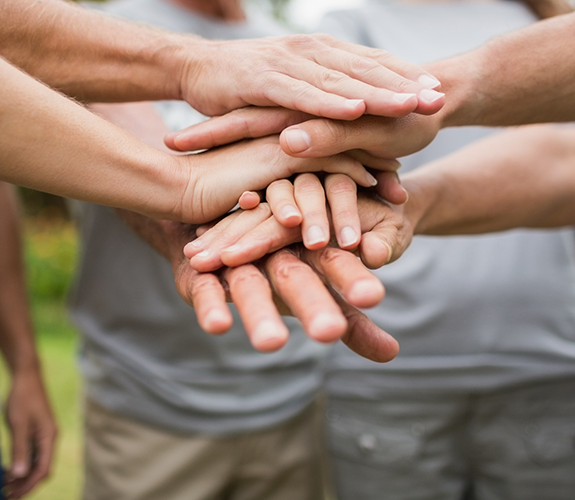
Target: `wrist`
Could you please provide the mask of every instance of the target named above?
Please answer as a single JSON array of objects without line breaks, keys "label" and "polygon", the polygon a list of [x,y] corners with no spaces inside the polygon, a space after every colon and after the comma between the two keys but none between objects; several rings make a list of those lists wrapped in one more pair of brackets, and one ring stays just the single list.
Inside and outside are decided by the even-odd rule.
[{"label": "wrist", "polygon": [[431,174],[427,175],[422,175],[417,170],[402,178],[402,184],[408,193],[409,197],[404,206],[404,216],[406,220],[411,227],[414,235],[421,234],[433,234],[433,213],[432,208],[438,205],[438,201],[441,196],[440,192],[441,188],[441,178],[435,183],[436,179]]},{"label": "wrist", "polygon": [[457,126],[481,125],[486,99],[485,95],[481,92],[481,82],[486,78],[482,75],[485,70],[485,50],[483,47],[473,52],[438,61],[426,66],[427,70],[432,72],[442,83],[441,89],[446,95],[446,102],[443,108],[436,114],[440,129]]}]

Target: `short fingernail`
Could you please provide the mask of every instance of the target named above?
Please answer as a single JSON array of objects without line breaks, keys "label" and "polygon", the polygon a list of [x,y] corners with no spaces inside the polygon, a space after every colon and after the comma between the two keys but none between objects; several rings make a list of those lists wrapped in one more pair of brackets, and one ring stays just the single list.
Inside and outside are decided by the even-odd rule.
[{"label": "short fingernail", "polygon": [[349,227],[344,227],[341,231],[340,235],[341,243],[343,247],[347,247],[356,244],[358,240],[358,236],[356,232],[353,228]]},{"label": "short fingernail", "polygon": [[390,262],[392,257],[392,251],[391,247],[387,242],[383,241],[381,242],[384,244],[388,251],[388,255],[386,260],[385,263],[386,264]]},{"label": "short fingernail", "polygon": [[287,329],[278,328],[279,325],[275,322],[270,320],[263,320],[252,330],[251,339],[252,343],[257,346],[258,349],[265,350],[279,348],[287,338],[288,334]]},{"label": "short fingernail", "polygon": [[439,87],[442,83],[434,77],[424,74],[419,77],[417,81],[423,86],[429,89],[433,89]]},{"label": "short fingernail", "polygon": [[229,322],[229,318],[227,314],[223,311],[216,309],[212,309],[214,310],[209,311],[204,318],[204,323],[207,329],[211,332],[215,332],[219,333],[222,332],[223,327],[227,327]]},{"label": "short fingernail", "polygon": [[296,207],[295,207],[291,205],[287,205],[282,208],[282,215],[287,221],[287,219],[291,219],[295,217],[299,218],[300,214]]},{"label": "short fingernail", "polygon": [[374,305],[382,299],[384,294],[384,288],[380,281],[364,280],[366,279],[355,282],[352,286],[347,297],[351,303],[360,307],[369,307]]},{"label": "short fingernail", "polygon": [[326,342],[330,342],[335,340],[345,332],[346,326],[345,320],[339,316],[335,316],[326,312],[324,312],[316,315],[309,325],[309,334],[316,340]]},{"label": "short fingernail", "polygon": [[430,104],[438,100],[444,96],[445,96],[445,94],[432,90],[428,89],[424,89],[420,91],[419,95],[419,99],[426,103]]},{"label": "short fingernail", "polygon": [[26,475],[27,473],[27,467],[25,464],[21,463],[15,463],[11,469],[11,471],[12,475],[16,477],[22,477]]},{"label": "short fingernail", "polygon": [[240,244],[235,244],[222,250],[222,253],[234,253],[239,251],[244,247]]},{"label": "short fingernail", "polygon": [[194,257],[197,257],[203,259],[208,257],[211,255],[211,251],[209,250],[205,250],[199,253]]},{"label": "short fingernail", "polygon": [[405,102],[414,97],[416,97],[416,94],[410,93],[396,93],[393,95],[393,99],[397,102],[401,104],[405,103]]},{"label": "short fingernail", "polygon": [[346,106],[350,108],[355,109],[362,104],[365,101],[358,99],[354,100],[347,100],[346,102]]},{"label": "short fingernail", "polygon": [[204,245],[204,244],[203,240],[199,239],[195,239],[197,240],[194,240],[187,245],[188,246],[192,247],[194,249],[199,249],[203,247]]},{"label": "short fingernail", "polygon": [[369,185],[372,186],[372,187],[377,185],[378,183],[377,179],[372,175],[368,172],[367,171],[365,176]]},{"label": "short fingernail", "polygon": [[290,150],[294,153],[299,153],[304,151],[308,149],[311,145],[311,140],[308,134],[304,131],[298,128],[292,128],[284,131],[284,137]]},{"label": "short fingernail", "polygon": [[306,245],[314,245],[321,242],[324,242],[326,239],[325,233],[321,227],[315,225],[308,228],[306,235],[307,235],[306,241]]}]

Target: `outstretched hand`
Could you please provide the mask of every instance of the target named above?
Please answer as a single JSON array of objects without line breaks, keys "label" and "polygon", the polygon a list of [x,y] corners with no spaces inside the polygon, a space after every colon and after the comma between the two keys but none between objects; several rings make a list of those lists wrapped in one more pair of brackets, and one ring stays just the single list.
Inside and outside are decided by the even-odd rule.
[{"label": "outstretched hand", "polygon": [[186,62],[181,73],[181,97],[206,116],[220,115],[237,108],[248,106],[278,106],[334,119],[353,120],[365,113],[377,115],[399,117],[414,111],[426,114],[437,112],[444,103],[442,94],[430,89],[439,88],[440,82],[420,67],[405,62],[384,51],[344,42],[326,34],[296,35],[255,40],[209,41],[203,40],[200,44],[193,40],[191,50],[188,43],[182,45],[183,57]]}]

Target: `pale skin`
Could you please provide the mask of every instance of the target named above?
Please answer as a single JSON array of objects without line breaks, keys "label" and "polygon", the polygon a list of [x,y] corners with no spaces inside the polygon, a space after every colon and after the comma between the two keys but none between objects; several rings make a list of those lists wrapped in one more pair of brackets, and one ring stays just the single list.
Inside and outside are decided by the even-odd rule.
[{"label": "pale skin", "polygon": [[7,475],[7,487],[8,498],[20,498],[31,490],[49,474],[57,429],[42,379],[41,369],[33,338],[33,329],[28,307],[25,285],[19,224],[19,214],[16,195],[12,185],[0,182],[0,349],[6,361],[11,377],[10,390],[4,410],[10,434],[12,454]]},{"label": "pale skin", "polygon": [[411,115],[400,119],[394,119],[366,116],[352,122],[327,120],[287,110],[245,108],[166,137],[166,143],[174,149],[191,150],[227,143],[246,137],[254,137],[281,132],[280,143],[285,152],[295,157],[319,157],[352,150],[355,157],[365,165],[374,167],[383,159],[396,158],[416,152],[431,142],[439,130],[446,127],[467,125],[504,126],[543,122],[559,122],[575,120],[575,81],[572,76],[575,69],[575,12],[541,21],[521,30],[496,38],[476,50],[425,66],[442,81],[442,91],[446,93],[446,104],[438,114],[430,116]]},{"label": "pale skin", "polygon": [[[274,180],[288,177],[295,173],[324,170],[328,172],[346,172],[360,185],[371,185],[376,182],[357,161],[346,156],[317,159],[294,159],[285,154],[278,145],[277,138],[265,138],[211,151],[200,155],[174,156],[148,146],[131,134],[104,120],[47,87],[0,59],[0,81],[4,91],[0,97],[2,116],[0,123],[0,178],[9,182],[61,195],[132,210],[151,216],[173,219],[193,223],[207,222],[225,213],[234,206],[244,190],[263,189]],[[30,106],[30,102],[42,102],[41,107]]]},{"label": "pale skin", "polygon": [[[196,226],[163,220],[152,219],[121,209],[118,214],[140,237],[149,243],[172,263],[176,288],[182,299],[195,308],[200,326],[210,334],[222,334],[231,327],[232,318],[225,299],[233,300],[239,311],[247,333],[255,348],[262,351],[273,351],[282,347],[288,339],[288,332],[280,314],[292,314],[299,318],[305,331],[316,341],[329,342],[341,339],[353,350],[375,361],[388,361],[397,354],[398,346],[395,340],[376,326],[355,307],[374,307],[383,297],[383,286],[351,253],[329,247],[320,252],[307,252],[302,248],[281,251],[259,263],[225,270],[217,274],[199,273],[192,268],[182,250],[185,244],[195,239]],[[151,146],[163,149],[162,138],[167,128],[149,102],[117,105],[93,105],[94,111],[121,126],[131,130]],[[345,299],[335,296],[331,289],[338,290]],[[267,205],[261,205],[254,212],[264,211]]]},{"label": "pale skin", "polygon": [[[549,228],[575,224],[575,128],[549,125],[534,125],[518,128],[478,142],[455,153],[406,174],[401,181],[410,197],[404,205],[391,205],[369,193],[359,198],[358,203],[363,235],[357,252],[365,265],[374,269],[400,257],[415,234],[434,235],[477,234],[521,227],[534,228]],[[213,259],[209,263],[192,257],[191,264],[199,270],[212,271],[220,265],[237,266],[259,258],[269,252],[301,240],[301,232],[284,226],[272,215],[261,217],[253,210],[245,212],[241,218],[236,215],[226,229],[226,240],[222,239],[216,227],[201,235],[202,247],[210,250]],[[187,247],[186,255],[194,257]]]}]

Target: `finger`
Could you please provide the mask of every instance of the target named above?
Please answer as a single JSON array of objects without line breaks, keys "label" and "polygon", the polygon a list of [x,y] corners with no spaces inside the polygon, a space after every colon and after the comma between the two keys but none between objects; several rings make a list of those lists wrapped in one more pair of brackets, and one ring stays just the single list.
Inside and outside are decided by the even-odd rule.
[{"label": "finger", "polygon": [[240,197],[238,201],[239,207],[243,210],[249,210],[254,208],[258,206],[262,199],[262,196],[258,190],[258,192],[254,191],[245,191]]},{"label": "finger", "polygon": [[383,172],[396,172],[401,167],[401,163],[397,159],[391,158],[384,158],[373,155],[364,150],[358,149],[353,149],[355,150],[346,151],[345,154],[355,159],[366,167]]},{"label": "finger", "polygon": [[363,235],[360,245],[360,256],[363,263],[370,269],[378,269],[391,261],[393,253],[391,245],[386,240],[385,236],[372,232],[370,232]]},{"label": "finger", "polygon": [[321,51],[314,57],[315,61],[327,69],[311,68],[306,73],[307,65],[303,64],[299,66],[304,78],[323,90],[352,99],[362,98],[365,102],[367,114],[391,117],[402,117],[414,111],[424,114],[432,114],[440,110],[446,101],[443,93],[425,87],[420,83],[407,78],[379,63],[376,59],[362,56],[356,53],[336,48],[332,51]]},{"label": "finger", "polygon": [[372,361],[381,363],[390,361],[396,357],[399,351],[399,346],[396,340],[390,335],[375,325],[365,314],[346,303],[342,298],[336,296],[335,298],[347,320],[349,326],[346,332],[341,339],[351,350],[364,357]]},{"label": "finger", "polygon": [[[203,224],[197,227],[196,230],[196,236],[199,238],[213,227],[216,225],[216,221],[211,223]],[[193,248],[193,247],[194,246],[190,247]]]},{"label": "finger", "polygon": [[186,257],[190,259],[204,250],[212,241],[220,236],[226,229],[242,212],[239,210],[228,215],[216,223],[211,225],[207,224],[200,226],[196,229],[197,238],[184,246],[183,252]]},{"label": "finger", "polygon": [[223,263],[221,259],[222,250],[233,245],[244,236],[247,232],[256,227],[271,216],[271,212],[268,203],[262,203],[252,210],[240,212],[234,217],[229,217],[230,220],[224,223],[225,219],[211,230],[200,238],[207,242],[205,243],[202,251],[193,256],[190,260],[190,265],[196,270],[200,272],[208,272],[213,271],[222,267]]},{"label": "finger", "polygon": [[[365,168],[361,163],[347,155],[338,155],[325,158],[320,158],[321,161],[313,171],[320,171],[328,173],[340,173],[348,175],[352,180],[363,187],[372,187],[377,184],[377,180]],[[300,167],[304,165],[299,165],[300,169],[294,171],[293,173],[300,173],[307,171]],[[312,171],[308,167],[307,172]],[[294,167],[298,166],[296,163]]]},{"label": "finger", "polygon": [[294,187],[291,181],[283,179],[274,182],[267,187],[266,194],[266,200],[269,204],[274,217],[283,225],[287,227],[294,227],[300,224],[302,220],[302,215],[297,206],[294,195]]},{"label": "finger", "polygon": [[324,247],[329,241],[330,235],[327,214],[325,193],[322,184],[316,175],[312,174],[299,174],[294,181],[294,192],[296,203],[302,214],[303,218],[301,228],[304,245],[309,249],[318,249]]},{"label": "finger", "polygon": [[347,301],[354,306],[363,308],[372,307],[378,304],[384,298],[384,288],[380,280],[368,270],[364,266],[355,255],[350,252],[333,247],[327,247],[318,251],[308,251],[303,254],[304,259],[337,291],[342,294]]},{"label": "finger", "polygon": [[301,241],[301,227],[288,228],[278,222],[275,217],[270,217],[255,228],[245,234],[240,240],[230,247],[223,249],[221,253],[221,259],[225,266],[234,267],[254,261],[268,254],[290,245]]},{"label": "finger", "polygon": [[12,438],[12,464],[8,473],[10,478],[19,479],[29,475],[31,464],[30,433],[31,431],[29,418],[17,418],[9,420]]},{"label": "finger", "polygon": [[[377,49],[357,44],[350,43],[329,35],[323,34],[313,35],[322,39],[322,42],[329,45],[364,57],[371,58],[387,68],[413,81],[417,81],[426,88],[434,89],[440,87],[440,81],[430,73],[419,66],[405,61],[382,49]],[[423,76],[427,78],[420,78]]]},{"label": "finger", "polygon": [[347,328],[347,323],[339,307],[316,273],[288,250],[281,250],[269,256],[265,262],[265,268],[274,289],[296,317],[300,320],[305,331],[313,339],[320,342],[331,342],[340,338],[345,332]]},{"label": "finger", "polygon": [[254,348],[260,351],[267,352],[274,351],[282,347],[288,341],[289,331],[281,318],[273,301],[271,289],[268,281],[254,265],[245,265],[232,269],[226,269],[225,275],[230,287],[231,296],[240,314],[245,329]]},{"label": "finger", "polygon": [[[359,117],[364,112],[373,115],[393,117],[403,117],[414,111],[418,106],[417,91],[422,90],[420,85],[409,81],[379,65],[374,61],[335,49],[332,54],[326,54],[324,59],[319,55],[319,65],[311,61],[298,65],[298,76],[312,84],[314,89],[320,89],[332,95],[343,96],[353,102],[363,103],[363,112],[356,116],[343,117],[338,119],[352,120]],[[377,86],[371,85],[351,77],[336,68],[346,64],[340,60],[330,68],[325,67],[326,58],[331,58],[335,56],[348,60],[350,69],[355,65],[365,67],[364,75],[371,81],[376,82],[377,77],[375,73],[381,74],[379,83],[383,82],[393,87],[399,87],[399,81],[406,82],[405,88],[410,87],[417,92],[398,92]],[[332,116],[331,110],[328,111],[329,115],[319,107],[315,107],[320,113],[311,113],[317,116]],[[295,102],[289,107],[295,107]],[[305,111],[310,113],[310,109]]]},{"label": "finger", "polygon": [[[343,85],[334,85],[324,83],[324,80],[340,80],[340,73],[332,70],[328,70],[314,63],[306,61],[300,61],[301,67],[297,68],[297,75],[293,76],[280,73],[274,73],[269,76],[269,86],[264,99],[256,100],[252,103],[261,106],[266,106],[271,102],[286,108],[296,110],[315,116],[341,120],[354,120],[363,115],[366,109],[365,103],[361,96],[361,91],[357,90],[353,93],[356,97],[349,98],[342,95]],[[344,75],[343,75],[343,79],[352,80]],[[310,84],[306,79],[313,80]],[[359,85],[364,88],[364,83]],[[327,91],[321,88],[325,87]]]},{"label": "finger", "polygon": [[350,122],[320,119],[313,119],[287,128],[280,134],[280,145],[287,154],[297,157],[323,157],[351,150],[361,149],[377,157],[390,158],[395,158],[415,152],[429,144],[436,134],[438,129],[437,120],[411,115],[405,118],[397,120],[383,117],[364,116],[358,120]]},{"label": "finger", "polygon": [[193,151],[212,148],[245,139],[263,137],[279,133],[288,126],[300,123],[315,116],[289,109],[274,107],[270,108],[246,107],[231,112],[221,116],[215,117],[177,132],[166,135],[164,139],[165,144],[172,149],[180,151]]},{"label": "finger", "polygon": [[56,435],[56,429],[51,425],[38,430],[34,439],[35,461],[29,476],[19,483],[17,487],[13,490],[12,494],[17,497],[23,496],[31,490],[41,481],[49,475]]},{"label": "finger", "polygon": [[350,249],[354,248],[359,244],[361,232],[360,222],[357,204],[357,185],[348,176],[341,174],[332,174],[325,177],[325,187],[335,233],[339,246],[344,249]]},{"label": "finger", "polygon": [[194,277],[187,282],[185,294],[191,299],[186,302],[193,304],[200,327],[208,333],[216,335],[224,333],[231,327],[233,320],[231,313],[226,303],[226,293],[220,281],[216,275],[209,273],[194,273]]},{"label": "finger", "polygon": [[400,205],[406,203],[408,199],[408,193],[401,185],[399,177],[396,172],[381,172],[377,174],[378,181],[377,192],[381,197],[390,203],[397,205]]}]

